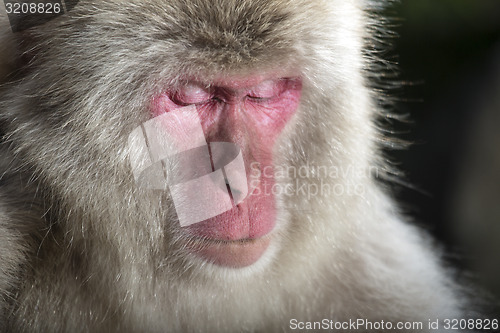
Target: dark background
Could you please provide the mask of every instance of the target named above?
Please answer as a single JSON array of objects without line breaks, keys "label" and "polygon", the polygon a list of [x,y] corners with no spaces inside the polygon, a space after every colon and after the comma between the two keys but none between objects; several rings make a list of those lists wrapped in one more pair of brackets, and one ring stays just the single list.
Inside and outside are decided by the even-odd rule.
[{"label": "dark background", "polygon": [[461,275],[475,282],[482,289],[476,292],[478,299],[486,296],[489,302],[486,311],[500,319],[499,303],[494,297],[500,297],[500,186],[500,134],[500,104],[500,0],[401,0],[387,8],[387,16],[394,18],[390,29],[398,35],[390,41],[395,45],[386,58],[398,64],[401,84],[390,93],[398,100],[395,109],[398,114],[409,114],[410,122],[396,123],[397,136],[413,143],[408,149],[388,152],[391,158],[406,175],[406,179],[412,186],[393,186],[407,213],[432,233],[446,248],[448,261],[462,270]]}]

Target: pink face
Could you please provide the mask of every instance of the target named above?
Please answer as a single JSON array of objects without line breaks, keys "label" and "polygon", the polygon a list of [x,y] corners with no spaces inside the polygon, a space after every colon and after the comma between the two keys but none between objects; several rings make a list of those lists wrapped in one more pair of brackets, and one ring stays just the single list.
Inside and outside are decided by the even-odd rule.
[{"label": "pink face", "polygon": [[152,108],[153,116],[158,116],[166,112],[174,112],[178,108],[194,104],[197,108],[207,142],[233,142],[242,150],[248,180],[255,167],[267,171],[259,173],[261,178],[249,185],[250,192],[247,198],[231,210],[212,218],[185,228],[187,233],[203,240],[204,246],[193,251],[208,261],[219,265],[233,267],[243,267],[253,264],[263,255],[271,240],[271,234],[276,222],[275,199],[272,194],[272,188],[275,183],[272,173],[274,147],[277,139],[298,108],[303,84],[299,78],[259,76],[241,78],[221,78],[207,84],[191,80],[176,90],[166,92],[155,99]]}]

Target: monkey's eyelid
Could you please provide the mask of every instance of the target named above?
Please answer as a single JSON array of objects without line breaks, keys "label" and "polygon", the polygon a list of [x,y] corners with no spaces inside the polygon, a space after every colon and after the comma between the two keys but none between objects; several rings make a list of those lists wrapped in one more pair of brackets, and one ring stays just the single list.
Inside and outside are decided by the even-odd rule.
[{"label": "monkey's eyelid", "polygon": [[211,86],[207,86],[195,83],[189,83],[179,88],[177,91],[184,94],[201,94],[203,93],[210,94],[213,90]]},{"label": "monkey's eyelid", "polygon": [[171,98],[175,103],[183,105],[200,104],[206,103],[212,100],[213,96],[213,91],[210,90],[202,86],[197,84],[192,83],[186,85],[182,87],[172,94]]},{"label": "monkey's eyelid", "polygon": [[272,99],[277,96],[267,97],[258,97],[250,95],[247,95],[246,98],[252,101],[257,102],[266,102],[272,100]]},{"label": "monkey's eyelid", "polygon": [[281,92],[283,87],[283,83],[280,78],[280,80],[268,80],[263,82],[256,86],[251,89],[247,96],[254,98],[269,98],[273,97],[277,95]]}]

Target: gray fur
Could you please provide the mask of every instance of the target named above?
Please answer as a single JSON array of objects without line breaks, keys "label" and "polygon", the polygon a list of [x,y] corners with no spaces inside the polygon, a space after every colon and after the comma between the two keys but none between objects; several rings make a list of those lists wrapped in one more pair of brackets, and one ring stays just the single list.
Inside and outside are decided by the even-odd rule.
[{"label": "gray fur", "polygon": [[0,118],[3,134],[0,199],[0,287],[3,330],[15,332],[202,331],[220,332],[289,330],[289,319],[307,320],[363,318],[372,320],[417,321],[462,315],[461,292],[449,276],[427,236],[402,220],[395,204],[373,178],[355,174],[328,179],[331,185],[362,186],[364,195],[278,197],[279,219],[274,252],[262,263],[240,270],[216,267],[192,258],[179,244],[180,235],[168,198],[136,188],[128,162],[127,135],[148,118],[148,100],[185,75],[208,77],[221,73],[244,73],[287,66],[299,69],[304,81],[304,94],[299,114],[280,139],[275,155],[280,164],[299,166],[309,164],[359,168],[367,174],[372,166],[385,173],[379,150],[381,136],[375,125],[378,111],[367,71],[374,63],[373,55],[365,51],[373,46],[374,10],[383,4],[374,1],[314,0],[212,0],[102,1],[82,0],[71,13],[16,35],[9,33],[4,14],[0,19],[2,45],[9,45],[10,56],[3,53],[4,73],[4,84],[0,91]]}]

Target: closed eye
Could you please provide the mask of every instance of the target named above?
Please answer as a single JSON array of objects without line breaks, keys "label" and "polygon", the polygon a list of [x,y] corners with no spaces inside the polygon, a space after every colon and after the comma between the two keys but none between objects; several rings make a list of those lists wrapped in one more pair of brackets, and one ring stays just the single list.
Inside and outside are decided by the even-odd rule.
[{"label": "closed eye", "polygon": [[175,103],[179,105],[185,106],[195,104],[195,105],[204,104],[211,102],[214,100],[213,92],[211,91],[210,87],[204,87],[195,83],[191,83],[184,86],[179,89],[171,96],[171,100]]},{"label": "closed eye", "polygon": [[247,95],[246,98],[254,102],[266,102],[272,99],[275,96],[271,97],[261,97],[249,95]]}]

